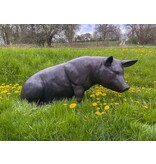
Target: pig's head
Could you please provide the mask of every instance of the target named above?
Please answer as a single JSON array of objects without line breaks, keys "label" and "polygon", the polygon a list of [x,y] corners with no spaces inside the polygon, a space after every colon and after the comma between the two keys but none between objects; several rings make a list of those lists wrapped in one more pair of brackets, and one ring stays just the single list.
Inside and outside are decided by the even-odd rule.
[{"label": "pig's head", "polygon": [[117,59],[113,59],[113,57],[111,56],[107,58],[106,59],[101,65],[99,71],[100,80],[100,84],[109,89],[119,92],[123,92],[129,89],[129,87],[126,83],[124,79],[124,67],[128,67],[136,63],[138,61],[136,60],[122,60],[122,61]]}]

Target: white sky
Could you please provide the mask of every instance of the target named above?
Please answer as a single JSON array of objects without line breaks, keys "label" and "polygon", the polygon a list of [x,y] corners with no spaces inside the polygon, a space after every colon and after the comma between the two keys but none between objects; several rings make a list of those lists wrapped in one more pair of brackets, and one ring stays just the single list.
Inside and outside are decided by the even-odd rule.
[{"label": "white sky", "polygon": [[92,34],[94,32],[95,24],[81,24],[80,30],[79,30],[77,34],[79,35],[82,34],[87,33],[91,33]]},{"label": "white sky", "polygon": [[[80,30],[76,33],[79,35],[87,33],[89,33],[93,34],[95,27],[96,24],[81,24]],[[119,24],[121,29],[122,33],[125,33],[125,30],[122,24]],[[104,24],[104,23],[103,22],[103,24]]]}]

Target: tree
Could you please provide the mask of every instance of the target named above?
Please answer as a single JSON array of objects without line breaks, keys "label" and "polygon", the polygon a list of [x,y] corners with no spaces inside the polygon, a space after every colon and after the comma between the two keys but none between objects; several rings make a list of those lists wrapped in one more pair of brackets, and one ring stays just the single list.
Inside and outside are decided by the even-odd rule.
[{"label": "tree", "polygon": [[4,25],[0,25],[0,33],[1,37],[3,40],[4,44],[8,44],[6,45],[13,44],[22,44],[24,43],[28,44],[26,43],[32,44],[30,43],[35,43],[35,39],[34,36],[35,34],[34,29],[35,25],[25,24],[8,24]]},{"label": "tree", "polygon": [[49,25],[50,24],[46,25],[48,24],[42,24],[38,26],[39,30],[38,28],[38,36],[42,37],[42,40],[46,40],[45,41],[50,48],[52,43],[52,42],[54,38],[58,35],[60,34],[63,29],[63,25],[59,24],[55,24]]},{"label": "tree", "polygon": [[11,36],[12,30],[12,26],[8,24],[1,24],[0,27],[0,34],[2,39],[4,43],[4,44],[9,45],[11,42]]},{"label": "tree", "polygon": [[1,37],[3,40],[4,44],[16,43],[17,44],[32,44],[36,43],[40,45],[44,45],[46,42],[49,47],[50,47],[52,43],[52,41],[55,37],[57,35],[63,30],[63,25],[57,24],[51,24],[53,25],[47,24],[21,24],[11,25],[8,24],[4,25],[0,25],[0,33]]},{"label": "tree", "polygon": [[58,40],[65,40],[71,43],[74,39],[76,31],[78,30],[80,25],[66,24],[67,25],[61,24],[3,24],[1,25],[0,26],[0,37],[1,43],[8,44],[6,45],[13,44],[38,44],[43,46],[46,44],[50,47],[52,46],[52,42]]},{"label": "tree", "polygon": [[91,41],[92,39],[92,35],[90,33],[86,33],[84,34],[79,35],[75,38],[76,40],[77,41]]},{"label": "tree", "polygon": [[132,43],[145,44],[151,43],[155,42],[156,38],[156,25],[152,24],[128,24],[126,25],[125,26],[125,27],[127,31],[127,35],[129,39]]},{"label": "tree", "polygon": [[68,43],[72,43],[74,40],[76,32],[79,30],[80,26],[79,24],[67,24],[62,26],[64,26],[64,34],[66,39]]},{"label": "tree", "polygon": [[95,27],[94,36],[95,40],[104,40],[102,41],[107,40],[119,40],[121,32],[120,28],[117,26],[110,24],[97,24]]}]

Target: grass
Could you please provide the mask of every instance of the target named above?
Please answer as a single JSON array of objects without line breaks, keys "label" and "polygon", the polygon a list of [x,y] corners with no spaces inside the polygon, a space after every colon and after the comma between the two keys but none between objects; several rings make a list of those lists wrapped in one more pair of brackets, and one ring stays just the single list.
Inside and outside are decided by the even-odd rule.
[{"label": "grass", "polygon": [[[24,141],[31,140],[38,141],[45,140],[60,141],[64,140],[81,141],[120,141],[133,140],[137,141],[148,140],[156,140],[156,73],[155,75],[156,48],[78,48],[61,48],[63,49],[55,48],[51,49],[45,48],[1,48],[0,51],[0,87],[0,140],[3,141]],[[131,89],[121,94],[116,93],[100,86],[95,86],[86,92],[82,103],[77,104],[75,98],[68,100],[57,101],[41,107],[38,107],[34,104],[29,104],[25,101],[21,101],[19,95],[20,88],[18,90],[18,86],[22,86],[25,80],[33,74],[44,68],[64,62],[76,57],[85,56],[85,55],[96,56],[113,56],[120,59],[139,59],[138,63],[131,67],[125,69],[125,78]],[[5,89],[7,92],[2,93]],[[76,104],[75,106],[70,104]]]}]

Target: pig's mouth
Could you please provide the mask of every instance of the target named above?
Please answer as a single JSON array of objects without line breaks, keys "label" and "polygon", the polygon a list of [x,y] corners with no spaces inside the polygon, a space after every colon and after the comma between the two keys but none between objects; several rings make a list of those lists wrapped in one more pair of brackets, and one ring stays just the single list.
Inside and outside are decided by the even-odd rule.
[{"label": "pig's mouth", "polygon": [[112,85],[108,87],[110,89],[117,92],[121,93],[127,91],[130,87],[128,85],[121,87],[116,87],[113,85]]},{"label": "pig's mouth", "polygon": [[120,92],[121,92],[121,93],[125,91],[129,90],[130,87],[128,86],[126,87],[122,90],[117,91]]}]

